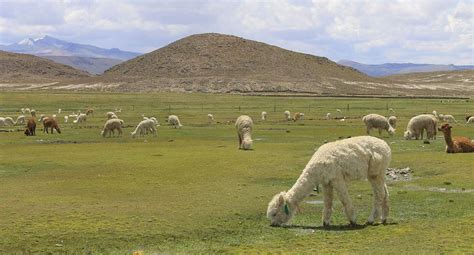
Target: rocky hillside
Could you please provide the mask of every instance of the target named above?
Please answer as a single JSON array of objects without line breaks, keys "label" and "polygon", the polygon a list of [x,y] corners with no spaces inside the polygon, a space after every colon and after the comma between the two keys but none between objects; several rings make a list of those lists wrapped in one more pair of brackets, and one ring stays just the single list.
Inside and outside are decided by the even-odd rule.
[{"label": "rocky hillside", "polygon": [[[346,91],[349,85],[345,81],[355,82],[372,81],[373,79],[352,68],[339,65],[325,58],[291,51],[263,43],[228,35],[216,34],[199,34],[183,38],[162,48],[122,63],[111,68],[104,73],[103,78],[108,81],[126,81],[130,83],[129,90],[161,90],[219,92],[291,92],[340,93]],[[364,90],[362,86],[354,89]]]},{"label": "rocky hillside", "polygon": [[56,63],[52,61],[31,55],[6,52],[0,50],[0,83],[21,83],[44,82],[54,82],[66,80],[74,80],[91,76],[87,72],[81,71],[65,65]]}]

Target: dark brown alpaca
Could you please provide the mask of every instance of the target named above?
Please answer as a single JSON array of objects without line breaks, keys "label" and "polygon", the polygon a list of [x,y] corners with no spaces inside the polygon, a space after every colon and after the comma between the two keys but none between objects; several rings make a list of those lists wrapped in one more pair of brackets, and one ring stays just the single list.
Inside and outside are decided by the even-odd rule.
[{"label": "dark brown alpaca", "polygon": [[27,136],[35,136],[36,124],[35,120],[33,119],[35,118],[30,118],[29,120],[28,118],[27,124],[27,128],[24,133]]},{"label": "dark brown alpaca", "polygon": [[470,138],[464,137],[456,137],[452,138],[451,135],[451,128],[453,127],[448,124],[445,124],[441,126],[438,130],[443,132],[446,144],[446,152],[449,153],[463,153],[474,152],[474,140],[473,142]]},{"label": "dark brown alpaca", "polygon": [[61,133],[60,129],[56,120],[52,118],[46,118],[45,120],[44,118],[43,124],[44,128],[43,132],[49,133],[48,132],[48,128],[51,128],[51,134],[53,134],[53,127],[59,133]]}]

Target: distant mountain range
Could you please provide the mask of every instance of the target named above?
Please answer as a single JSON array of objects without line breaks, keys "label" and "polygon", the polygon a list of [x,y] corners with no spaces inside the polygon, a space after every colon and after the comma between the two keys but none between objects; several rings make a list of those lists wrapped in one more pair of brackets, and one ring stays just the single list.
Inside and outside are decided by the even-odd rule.
[{"label": "distant mountain range", "polygon": [[123,51],[116,48],[108,49],[100,48],[95,46],[83,44],[73,43],[54,38],[50,36],[45,36],[43,37],[34,39],[30,38],[27,38],[19,42],[8,45],[0,45],[0,50],[17,53],[29,54],[47,58],[59,63],[65,64],[81,70],[83,70],[93,74],[99,74],[114,65],[141,55],[141,53]]},{"label": "distant mountain range", "polygon": [[358,70],[370,76],[377,77],[393,75],[402,74],[422,72],[450,71],[463,70],[474,70],[474,65],[446,65],[424,64],[402,63],[388,63],[375,65],[359,63],[354,61],[346,60],[341,60],[336,63],[341,65],[348,66]]}]

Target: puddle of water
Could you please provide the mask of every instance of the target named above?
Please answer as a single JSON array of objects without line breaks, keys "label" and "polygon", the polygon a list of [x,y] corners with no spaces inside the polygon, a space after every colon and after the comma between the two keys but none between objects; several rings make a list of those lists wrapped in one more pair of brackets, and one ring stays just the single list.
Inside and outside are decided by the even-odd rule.
[{"label": "puddle of water", "polygon": [[310,204],[316,205],[323,204],[324,202],[320,200],[307,200],[309,201],[305,201],[305,203]]},{"label": "puddle of water", "polygon": [[444,193],[473,193],[474,191],[473,189],[451,189],[436,187],[429,187],[411,186],[407,186],[403,187],[407,190],[418,191],[426,191]]}]

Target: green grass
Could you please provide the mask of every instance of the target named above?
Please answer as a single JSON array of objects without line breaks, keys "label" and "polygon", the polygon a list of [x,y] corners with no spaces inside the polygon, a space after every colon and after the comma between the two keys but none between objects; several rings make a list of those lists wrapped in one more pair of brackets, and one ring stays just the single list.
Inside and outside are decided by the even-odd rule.
[{"label": "green grass", "polygon": [[[91,107],[95,108],[95,115],[82,125],[61,124],[63,134],[44,135],[40,124],[35,137],[25,137],[22,132],[0,132],[0,253],[36,252],[47,253],[128,253],[139,250],[149,253],[159,252],[208,253],[314,252],[337,253],[466,253],[473,251],[474,192],[433,192],[431,188],[445,188],[449,190],[474,189],[473,154],[445,154],[443,138],[429,144],[402,140],[403,129],[412,115],[433,111],[452,114],[460,121],[467,112],[474,113],[474,103],[465,100],[405,99],[299,98],[257,97],[230,95],[183,94],[163,93],[157,94],[35,93],[3,92],[0,96],[0,116],[17,116],[20,108],[29,107],[49,116],[62,107],[63,114]],[[321,229],[321,205],[302,203],[303,212],[296,215],[292,223],[301,227],[285,228],[271,228],[265,214],[267,205],[273,194],[291,187],[316,148],[326,141],[335,141],[338,137],[365,135],[365,128],[359,117],[372,112],[387,114],[387,107],[396,109],[399,122],[395,137],[381,136],[393,147],[392,167],[412,167],[415,178],[411,181],[390,184],[391,214],[388,225],[364,226],[349,229],[339,201],[335,203],[332,229]],[[253,134],[254,151],[239,151],[234,125],[230,123],[241,114],[250,114],[256,123]],[[359,224],[366,221],[372,202],[370,185],[362,180],[351,183],[350,192],[357,211]],[[105,112],[122,107],[119,117],[125,120],[124,136],[119,138],[101,138],[100,131],[105,120]],[[163,126],[158,128],[158,136],[133,139],[128,135],[141,119],[142,113],[148,116],[157,116]],[[298,123],[282,121],[283,110],[305,112],[305,121]],[[179,130],[169,128],[163,120],[169,113],[179,115],[184,127]],[[474,137],[474,126],[454,124],[453,134]],[[335,120],[322,120],[327,111],[336,114],[335,108],[340,108],[349,119],[343,122]],[[258,117],[263,110],[267,111],[269,120],[263,124]],[[207,113],[213,113],[218,124],[207,124]],[[321,194],[315,194],[307,200],[321,200]]]}]

